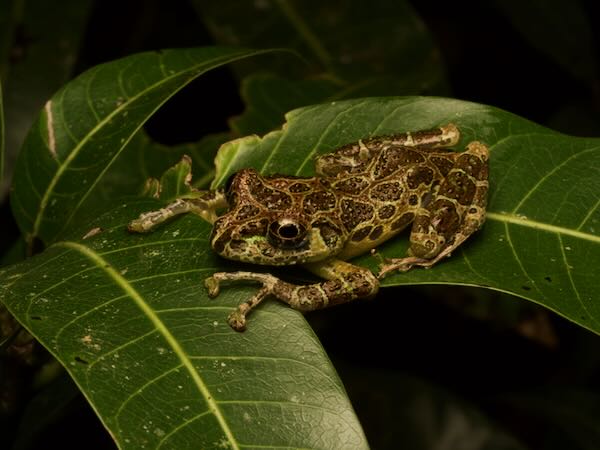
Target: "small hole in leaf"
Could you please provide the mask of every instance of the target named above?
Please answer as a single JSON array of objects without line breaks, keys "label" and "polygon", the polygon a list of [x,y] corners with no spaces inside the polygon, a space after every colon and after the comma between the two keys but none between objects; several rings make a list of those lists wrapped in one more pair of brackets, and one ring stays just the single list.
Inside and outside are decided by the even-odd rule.
[{"label": "small hole in leaf", "polygon": [[550,276],[546,276],[545,278],[544,276],[544,280],[545,280],[550,283],[552,282],[552,280]]},{"label": "small hole in leaf", "polygon": [[531,289],[531,287],[523,285],[522,288],[522,289],[526,291],[530,291]]},{"label": "small hole in leaf", "polygon": [[40,316],[30,316],[30,319],[33,320],[42,320],[44,319]]},{"label": "small hole in leaf", "polygon": [[78,356],[77,356],[74,358],[75,362],[86,365],[90,364],[89,363],[88,361]]}]

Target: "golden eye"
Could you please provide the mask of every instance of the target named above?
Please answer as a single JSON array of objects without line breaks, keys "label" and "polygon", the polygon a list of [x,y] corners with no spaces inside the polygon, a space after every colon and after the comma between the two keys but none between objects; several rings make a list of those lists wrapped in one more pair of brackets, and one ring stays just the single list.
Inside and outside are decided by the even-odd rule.
[{"label": "golden eye", "polygon": [[307,229],[305,225],[292,219],[284,218],[271,222],[268,228],[268,237],[269,241],[273,246],[284,249],[296,249],[305,244],[307,236]]}]

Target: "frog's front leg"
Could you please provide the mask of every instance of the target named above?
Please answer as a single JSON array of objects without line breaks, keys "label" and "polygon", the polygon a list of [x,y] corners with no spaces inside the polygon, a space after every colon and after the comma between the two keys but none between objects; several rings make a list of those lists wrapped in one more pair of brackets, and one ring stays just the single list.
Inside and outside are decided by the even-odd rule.
[{"label": "frog's front leg", "polygon": [[394,270],[406,271],[415,266],[430,267],[446,257],[472,234],[481,227],[485,219],[488,185],[488,164],[489,152],[487,147],[479,142],[471,142],[464,153],[459,154],[453,167],[441,183],[437,192],[429,203],[417,211],[411,231],[409,257],[386,259],[377,277],[382,278]]},{"label": "frog's front leg", "polygon": [[332,259],[323,262],[307,264],[305,268],[328,280],[323,282],[306,285],[297,285],[283,281],[273,275],[261,273],[247,272],[219,272],[204,280],[210,297],[216,297],[219,293],[219,286],[221,281],[256,281],[263,284],[261,289],[249,300],[241,304],[228,316],[228,324],[237,331],[244,331],[246,327],[246,315],[265,298],[270,295],[288,304],[293,308],[305,312],[312,311],[362,298],[371,298],[376,294],[379,288],[379,283],[376,277],[368,270],[340,260]]},{"label": "frog's front leg", "polygon": [[193,191],[193,197],[185,198],[179,198],[166,206],[158,210],[142,213],[139,217],[128,224],[128,230],[132,232],[143,233],[151,231],[157,226],[175,216],[191,212],[199,215],[212,224],[217,218],[216,210],[227,207],[227,202],[224,193],[219,191]]}]

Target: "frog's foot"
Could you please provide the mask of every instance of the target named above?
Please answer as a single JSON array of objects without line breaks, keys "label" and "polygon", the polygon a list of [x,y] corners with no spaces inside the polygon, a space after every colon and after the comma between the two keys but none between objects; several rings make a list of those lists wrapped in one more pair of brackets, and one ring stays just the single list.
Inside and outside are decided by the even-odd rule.
[{"label": "frog's foot", "polygon": [[466,235],[459,234],[444,248],[434,258],[426,258],[414,256],[409,256],[402,258],[385,258],[383,263],[379,265],[380,269],[378,275],[378,279],[383,279],[390,273],[394,271],[405,272],[414,267],[420,267],[428,269],[437,263],[442,259],[451,256],[451,252],[463,243],[468,238],[470,234]]},{"label": "frog's foot", "polygon": [[205,285],[208,291],[209,296],[214,298],[219,294],[221,282],[238,281],[255,281],[261,283],[262,287],[252,298],[238,306],[228,317],[228,323],[235,331],[245,331],[247,315],[268,296],[272,296],[299,311],[306,312],[324,308],[328,306],[344,303],[360,298],[371,298],[377,293],[379,286],[377,278],[369,271],[342,261],[331,261],[311,268],[315,273],[332,278],[323,282],[304,285],[297,285],[286,282],[270,274],[249,272],[217,272],[205,280]]},{"label": "frog's foot", "polygon": [[241,304],[228,316],[228,324],[235,330],[240,332],[246,330],[246,317],[249,312],[258,305],[270,294],[276,295],[276,286],[280,283],[284,283],[276,277],[269,274],[246,272],[241,271],[239,272],[218,272],[205,279],[205,287],[207,288],[209,297],[214,298],[220,294],[220,282],[240,280],[249,281],[255,281],[262,283],[262,287],[252,298]]},{"label": "frog's foot", "polygon": [[385,258],[383,262],[379,266],[378,279],[383,279],[392,272],[397,271],[402,272],[406,272],[416,265],[420,265],[428,262],[426,259],[411,256],[410,257],[400,258]]}]

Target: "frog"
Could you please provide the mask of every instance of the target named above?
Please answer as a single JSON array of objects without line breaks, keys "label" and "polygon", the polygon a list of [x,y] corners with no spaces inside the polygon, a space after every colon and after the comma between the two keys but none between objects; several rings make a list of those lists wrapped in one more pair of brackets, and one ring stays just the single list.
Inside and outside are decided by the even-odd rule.
[{"label": "frog", "polygon": [[[432,129],[368,137],[349,143],[315,158],[315,176],[265,175],[252,168],[242,169],[230,176],[224,187],[210,191],[199,191],[186,198],[180,198],[158,210],[143,213],[127,225],[131,232],[146,233],[175,216],[189,212],[197,214],[213,224],[209,241],[212,250],[223,258],[255,265],[275,267],[300,265],[324,280],[307,284],[294,284],[272,274],[259,271],[216,272],[203,281],[210,297],[219,296],[221,284],[236,281],[258,282],[261,286],[255,294],[232,311],[226,320],[235,331],[244,331],[247,326],[247,317],[265,298],[273,297],[302,312],[312,311],[357,300],[375,298],[380,286],[380,280],[394,272],[405,272],[415,267],[430,268],[448,256],[484,224],[487,203],[489,148],[481,141],[470,141],[462,152],[453,150],[460,140],[460,130],[451,122]],[[349,263],[352,258],[375,250],[382,244],[411,226],[408,252],[403,257],[382,259],[377,275],[364,267]]]}]

